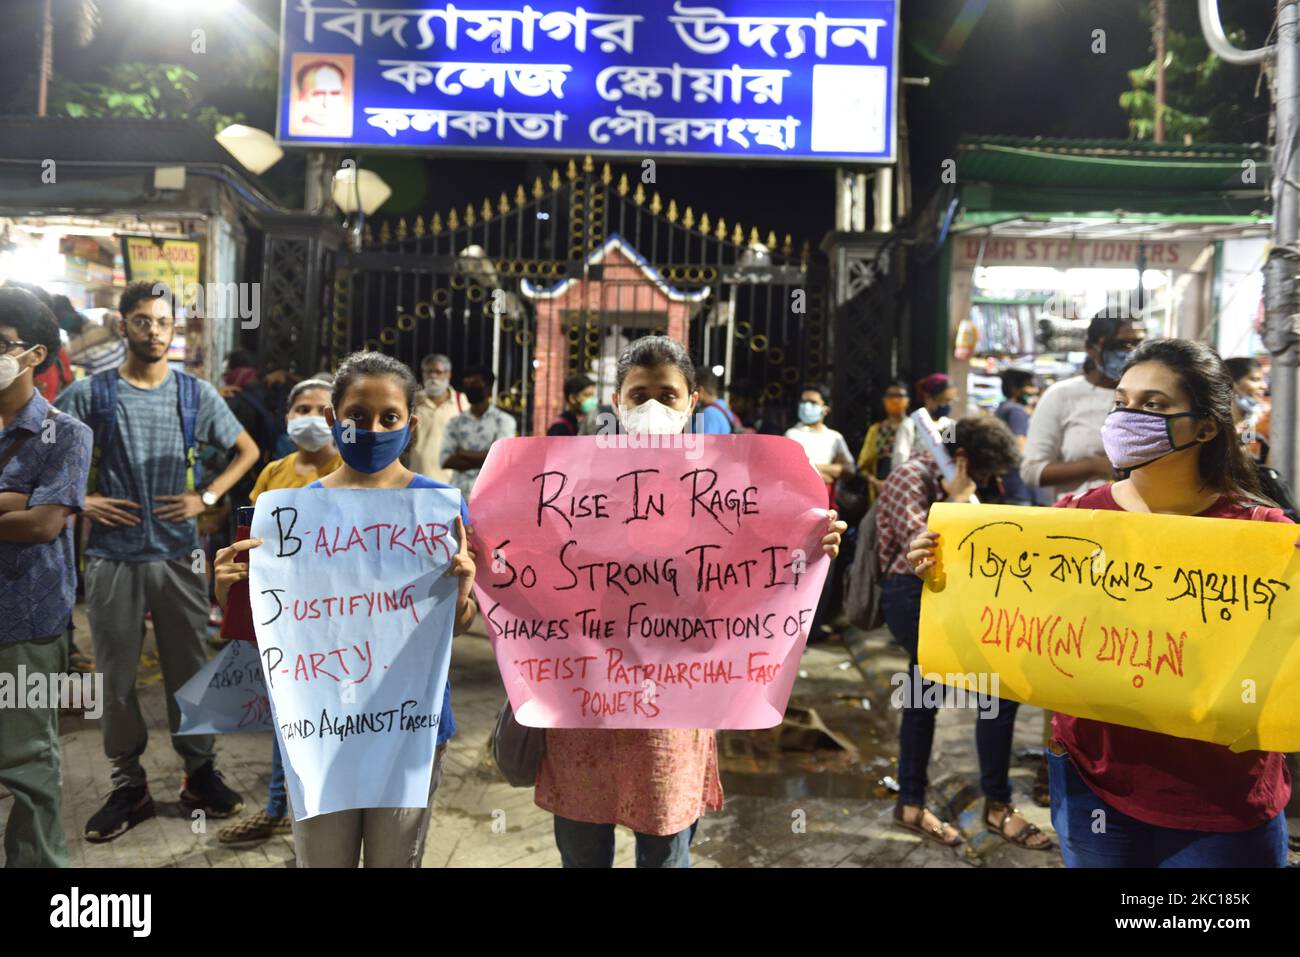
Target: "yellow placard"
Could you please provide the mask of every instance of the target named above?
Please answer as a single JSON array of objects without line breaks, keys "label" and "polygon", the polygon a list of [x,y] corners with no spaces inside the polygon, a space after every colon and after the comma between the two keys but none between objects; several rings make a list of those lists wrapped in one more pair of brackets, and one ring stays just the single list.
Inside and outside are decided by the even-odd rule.
[{"label": "yellow placard", "polygon": [[202,249],[200,241],[166,239],[160,244],[150,237],[124,236],[123,240],[130,280],[165,284],[171,287],[173,295],[180,299],[187,298],[187,291],[199,285]]},{"label": "yellow placard", "polygon": [[923,594],[918,659],[925,676],[972,690],[979,675],[997,696],[1080,717],[1231,746],[1232,750],[1300,751],[1300,551],[1295,547],[1300,527],[1280,523],[1143,514],[1106,510],[938,504],[930,512],[929,527],[940,534],[939,563]]}]

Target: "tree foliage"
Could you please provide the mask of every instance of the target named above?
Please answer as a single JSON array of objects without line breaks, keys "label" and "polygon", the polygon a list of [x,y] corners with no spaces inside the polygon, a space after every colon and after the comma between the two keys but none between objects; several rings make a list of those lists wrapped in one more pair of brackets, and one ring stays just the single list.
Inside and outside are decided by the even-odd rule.
[{"label": "tree foliage", "polygon": [[[1176,30],[1172,22],[1166,33],[1166,85],[1165,128],[1167,141],[1231,142],[1262,141],[1267,137],[1266,121],[1268,106],[1266,94],[1256,99],[1255,89],[1259,71],[1226,64],[1211,52],[1193,19],[1192,29]],[[1119,95],[1119,105],[1129,116],[1130,135],[1135,139],[1150,140],[1154,137],[1157,61],[1153,58],[1150,63],[1128,72],[1131,89]],[[1227,30],[1230,41],[1240,48],[1248,45],[1244,30]],[[1186,12],[1171,3],[1171,21],[1176,21],[1173,11]]]},{"label": "tree foliage", "polygon": [[206,103],[196,89],[199,78],[193,71],[177,64],[151,64],[135,62],[116,65],[105,69],[105,82],[74,82],[55,76],[50,88],[50,113],[78,117],[121,117],[195,121],[215,133],[228,124],[245,121],[242,113],[229,115]]}]

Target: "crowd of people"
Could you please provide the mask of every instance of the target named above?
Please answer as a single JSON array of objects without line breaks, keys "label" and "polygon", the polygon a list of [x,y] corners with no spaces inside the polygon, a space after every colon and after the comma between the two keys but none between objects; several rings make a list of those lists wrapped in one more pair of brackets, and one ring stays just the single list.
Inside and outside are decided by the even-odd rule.
[{"label": "crowd of people", "polygon": [[[234,510],[275,489],[459,489],[466,504],[494,442],[517,435],[516,418],[495,403],[491,368],[455,369],[445,354],[425,357],[418,372],[379,352],[353,353],[335,370],[300,380],[283,370],[262,371],[247,350],[231,352],[218,388],[167,362],[175,330],[170,296],[143,282],[122,293],[115,336],[89,335],[70,308],[31,288],[0,287],[0,659],[0,671],[59,673],[70,667],[72,609],[83,586],[95,667],[104,679],[103,747],[112,770],[108,799],[83,825],[88,842],[112,841],[155,813],[142,761],[149,733],[135,692],[147,620],[153,623],[174,749],[183,765],[180,803],[218,820],[240,815],[246,803],[218,771],[212,735],[180,735],[175,693],[208,661],[207,634],[249,566],[239,558],[260,541],[232,541]],[[958,390],[944,373],[889,383],[857,457],[831,426],[831,390],[818,382],[802,387],[789,429],[740,382],[728,393],[713,370],[695,365],[685,345],[663,335],[637,339],[620,355],[607,408],[625,432],[779,433],[796,442],[826,487],[825,551],[835,563],[848,528],[838,510],[872,518],[885,621],[921,685],[918,654],[922,585],[944,546],[926,524],[933,503],[974,501],[1289,522],[1289,494],[1267,470],[1268,428],[1262,371],[1254,359],[1227,360],[1197,342],[1147,339],[1139,322],[1100,316],[1089,325],[1083,373],[1041,390],[1032,371],[1009,369],[1002,376],[1004,401],[993,415],[953,415]],[[1034,797],[1046,805],[1068,866],[1282,866],[1288,852],[1284,808],[1291,790],[1283,754],[1250,752],[1059,714],[1045,719],[1043,775]],[[548,730],[534,801],[554,816],[555,843],[565,867],[610,867],[617,824],[635,832],[637,866],[684,868],[701,815],[723,801],[714,730]],[[426,807],[347,810],[294,821],[276,741],[267,803],[219,831],[218,841],[236,845],[292,832],[298,866],[419,866],[447,741],[456,733],[449,682],[445,690]],[[4,835],[7,866],[67,866],[57,705],[20,709],[0,723],[0,780],[16,797]],[[1014,806],[1009,774],[1017,704],[1003,700],[994,717],[975,724],[985,828],[1020,848],[1049,852],[1055,843]],[[962,843],[961,832],[926,805],[936,710],[924,695],[906,699],[900,715],[897,826],[949,847]],[[588,435],[602,408],[596,382],[581,373],[565,381],[563,405],[547,436]],[[454,631],[460,635],[475,622],[475,554],[464,545],[449,571],[459,579]],[[836,575],[828,575],[808,640],[824,640],[846,625],[836,606]],[[73,379],[63,335],[79,337],[86,375]],[[1089,825],[1098,806],[1111,822],[1103,835]],[[463,544],[473,517],[464,503],[458,529]],[[908,415],[913,397],[926,416]]]}]

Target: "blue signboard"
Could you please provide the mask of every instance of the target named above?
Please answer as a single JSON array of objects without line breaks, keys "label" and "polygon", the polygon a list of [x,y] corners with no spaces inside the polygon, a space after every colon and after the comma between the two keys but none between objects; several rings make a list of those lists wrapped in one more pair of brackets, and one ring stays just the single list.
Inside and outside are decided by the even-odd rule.
[{"label": "blue signboard", "polygon": [[899,24],[895,0],[512,0],[284,0],[277,137],[283,144],[504,152],[877,162],[894,161]]}]

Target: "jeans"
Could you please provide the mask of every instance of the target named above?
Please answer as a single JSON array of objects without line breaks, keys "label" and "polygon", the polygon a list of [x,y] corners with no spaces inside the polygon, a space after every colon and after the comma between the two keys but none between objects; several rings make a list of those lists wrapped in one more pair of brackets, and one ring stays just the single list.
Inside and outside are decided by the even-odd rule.
[{"label": "jeans", "polygon": [[1228,833],[1171,829],[1141,822],[1110,806],[1088,787],[1067,754],[1055,755],[1049,747],[1044,755],[1049,769],[1051,820],[1057,834],[1066,867],[1167,868],[1197,867],[1287,867],[1287,827],[1284,813],[1277,814],[1271,821],[1249,831]]},{"label": "jeans", "polygon": [[[927,769],[932,747],[937,710],[909,694],[904,696],[900,724],[899,789],[899,805],[924,806],[928,782]],[[990,802],[1009,803],[1011,798],[1009,771],[1015,719],[1018,709],[1017,702],[997,699],[995,713],[981,711],[976,723],[976,744],[980,767],[981,791]],[[909,689],[919,688],[924,696],[934,683],[921,681],[918,662],[919,624],[923,580],[909,575],[897,575],[884,579],[882,602],[884,617],[894,639],[909,654],[911,671]]]},{"label": "jeans", "polygon": [[278,744],[278,739],[273,732],[272,739],[272,770],[266,812],[269,817],[276,818],[283,818],[288,812],[288,804],[285,779],[285,773],[281,754]]},{"label": "jeans", "polygon": [[[615,825],[575,821],[555,815],[554,820],[555,840],[565,868],[609,868],[613,866],[615,851]],[[686,868],[690,866],[689,847],[699,823],[698,819],[689,828],[672,835],[660,836],[636,833],[636,867],[641,868]]]}]

